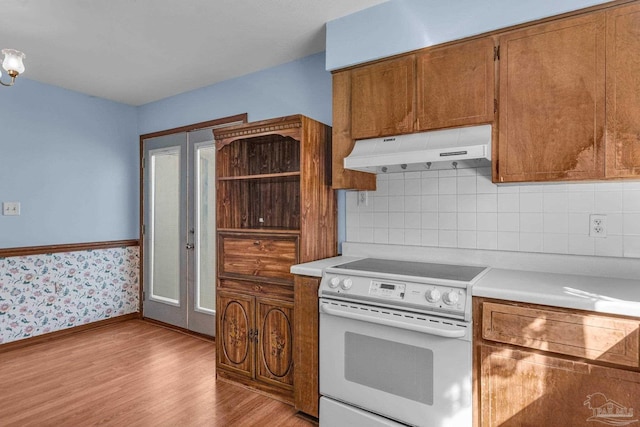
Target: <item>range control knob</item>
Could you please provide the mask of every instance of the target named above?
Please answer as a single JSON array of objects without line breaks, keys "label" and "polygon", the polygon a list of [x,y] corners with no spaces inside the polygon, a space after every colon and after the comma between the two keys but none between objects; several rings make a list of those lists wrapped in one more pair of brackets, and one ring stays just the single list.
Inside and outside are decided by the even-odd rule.
[{"label": "range control knob", "polygon": [[330,279],[329,284],[328,284],[330,288],[337,288],[341,281],[342,280],[338,277],[334,277]]},{"label": "range control knob", "polygon": [[457,291],[453,290],[448,292],[443,295],[443,300],[445,304],[450,305],[456,305],[459,300],[459,296]]},{"label": "range control knob", "polygon": [[434,288],[429,290],[428,290],[425,295],[426,300],[429,302],[434,303],[439,301],[441,296],[440,292],[438,289]]},{"label": "range control knob", "polygon": [[342,281],[341,285],[340,285],[342,289],[347,290],[348,290],[352,287],[353,281],[352,283],[352,279],[348,278]]}]

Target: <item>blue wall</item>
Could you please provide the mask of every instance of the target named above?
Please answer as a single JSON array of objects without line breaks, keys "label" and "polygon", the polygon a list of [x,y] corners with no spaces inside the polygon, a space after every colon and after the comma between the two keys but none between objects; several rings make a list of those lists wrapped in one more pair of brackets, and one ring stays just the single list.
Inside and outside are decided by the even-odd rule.
[{"label": "blue wall", "polygon": [[129,239],[138,238],[139,191],[138,186],[138,144],[136,111],[133,107],[81,94],[19,77],[14,87],[0,89],[0,202],[17,201],[21,203],[21,216],[0,216],[0,248]]},{"label": "blue wall", "polygon": [[302,114],[331,126],[332,85],[330,73],[325,70],[325,56],[323,52],[295,61],[168,98],[141,106],[138,110],[139,132],[143,134],[242,113],[248,113],[248,121],[255,121],[295,114]]},{"label": "blue wall", "polygon": [[326,69],[332,70],[466,37],[606,2],[602,0],[539,0],[535,1],[509,0],[457,0],[453,1],[431,0],[391,0],[356,13],[328,22],[326,45],[327,54]]}]

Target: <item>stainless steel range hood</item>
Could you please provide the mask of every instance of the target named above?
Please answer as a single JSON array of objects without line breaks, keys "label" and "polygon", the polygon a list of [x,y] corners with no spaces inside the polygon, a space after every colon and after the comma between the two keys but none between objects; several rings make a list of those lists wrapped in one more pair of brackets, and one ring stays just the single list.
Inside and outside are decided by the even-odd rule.
[{"label": "stainless steel range hood", "polygon": [[369,139],[357,140],[351,154],[344,159],[344,168],[373,173],[385,173],[442,169],[467,168],[489,166],[491,158],[491,125],[480,125],[396,136]]}]

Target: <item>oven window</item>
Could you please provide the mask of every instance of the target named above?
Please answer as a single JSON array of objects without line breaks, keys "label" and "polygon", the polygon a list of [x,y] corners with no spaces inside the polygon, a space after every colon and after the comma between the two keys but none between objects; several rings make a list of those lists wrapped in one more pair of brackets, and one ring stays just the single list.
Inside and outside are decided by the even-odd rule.
[{"label": "oven window", "polygon": [[345,332],[345,378],[349,381],[428,405],[433,405],[433,354],[432,350],[354,333]]}]

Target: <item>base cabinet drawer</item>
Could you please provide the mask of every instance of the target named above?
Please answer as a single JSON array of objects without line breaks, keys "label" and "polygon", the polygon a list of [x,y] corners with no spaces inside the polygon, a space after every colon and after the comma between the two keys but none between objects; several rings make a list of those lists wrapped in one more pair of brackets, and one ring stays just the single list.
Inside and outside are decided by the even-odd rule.
[{"label": "base cabinet drawer", "polygon": [[640,407],[640,373],[605,367],[507,348],[481,344],[479,353],[481,362],[481,427],[566,426],[628,425],[638,418]]},{"label": "base cabinet drawer", "polygon": [[219,275],[223,276],[250,279],[263,279],[289,283],[293,284],[293,276],[290,272],[290,267],[298,262],[298,235],[277,235],[251,234],[219,233]]}]

